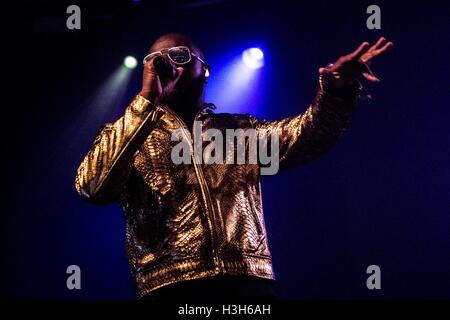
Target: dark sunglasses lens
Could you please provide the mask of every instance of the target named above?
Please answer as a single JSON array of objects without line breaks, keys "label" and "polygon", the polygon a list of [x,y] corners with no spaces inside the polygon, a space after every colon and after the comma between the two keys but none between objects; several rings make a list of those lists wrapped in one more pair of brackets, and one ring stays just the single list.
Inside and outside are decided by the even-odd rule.
[{"label": "dark sunglasses lens", "polygon": [[184,64],[190,61],[190,53],[188,49],[186,48],[173,48],[169,50],[168,54],[171,59],[176,63],[180,64]]}]

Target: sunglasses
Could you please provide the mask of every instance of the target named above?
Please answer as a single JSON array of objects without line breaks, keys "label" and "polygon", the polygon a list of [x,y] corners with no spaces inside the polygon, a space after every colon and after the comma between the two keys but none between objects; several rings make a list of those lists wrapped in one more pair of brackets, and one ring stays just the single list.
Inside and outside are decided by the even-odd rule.
[{"label": "sunglasses", "polygon": [[210,66],[198,56],[192,52],[188,47],[184,46],[178,46],[176,47],[172,47],[148,54],[143,60],[143,64],[145,65],[147,61],[151,59],[156,56],[162,55],[166,55],[175,65],[184,65],[189,63],[192,59],[192,56],[198,60],[207,67]]}]

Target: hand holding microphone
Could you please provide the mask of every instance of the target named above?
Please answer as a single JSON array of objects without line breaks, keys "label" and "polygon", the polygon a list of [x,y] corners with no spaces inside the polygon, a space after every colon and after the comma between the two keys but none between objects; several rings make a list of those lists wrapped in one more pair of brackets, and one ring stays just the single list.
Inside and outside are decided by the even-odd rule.
[{"label": "hand holding microphone", "polygon": [[159,76],[165,79],[174,79],[176,76],[176,71],[173,65],[167,60],[164,57],[160,56],[156,56],[153,60],[153,65],[156,71]]},{"label": "hand holding microphone", "polygon": [[157,56],[152,59],[147,61],[144,66],[142,89],[139,94],[154,104],[158,103],[163,93],[171,90],[180,77],[184,70],[182,67],[175,68],[175,66],[167,59],[162,56]]}]

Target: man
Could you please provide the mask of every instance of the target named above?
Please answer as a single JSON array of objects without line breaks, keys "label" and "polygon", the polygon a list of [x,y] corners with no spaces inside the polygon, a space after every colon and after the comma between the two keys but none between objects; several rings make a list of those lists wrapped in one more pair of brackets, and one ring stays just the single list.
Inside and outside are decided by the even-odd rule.
[{"label": "man", "polygon": [[236,296],[271,297],[274,276],[263,216],[260,186],[260,165],[253,163],[203,164],[191,153],[192,163],[175,164],[171,157],[173,148],[180,141],[173,141],[172,134],[181,129],[187,141],[194,121],[201,121],[201,136],[210,128],[224,132],[228,129],[254,129],[258,134],[265,131],[279,136],[279,156],[281,169],[293,164],[308,162],[329,149],[335,142],[346,125],[354,109],[360,92],[359,77],[375,82],[379,81],[367,66],[372,59],[386,52],[393,44],[381,38],[371,48],[365,41],[351,54],[339,58],[335,63],[319,69],[319,88],[315,100],[303,114],[278,121],[261,120],[248,114],[215,114],[204,100],[204,87],[210,71],[202,51],[186,35],[170,33],[157,39],[145,60],[142,89],[125,110],[124,115],[114,123],[104,125],[78,170],[76,180],[77,191],[89,200],[96,203],[119,201],[122,205],[126,221],[126,246],[132,272],[136,280],[139,298],[190,297],[219,297]]}]

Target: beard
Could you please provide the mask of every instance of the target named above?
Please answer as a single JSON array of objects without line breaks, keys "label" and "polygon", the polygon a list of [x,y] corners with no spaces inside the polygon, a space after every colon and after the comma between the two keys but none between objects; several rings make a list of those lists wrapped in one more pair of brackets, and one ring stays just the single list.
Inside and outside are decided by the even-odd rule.
[{"label": "beard", "polygon": [[192,79],[187,73],[182,75],[182,76],[172,89],[164,91],[160,99],[161,103],[166,105],[175,109],[182,107],[198,107],[197,104],[198,104],[203,93],[204,87],[204,81],[200,77]]}]

